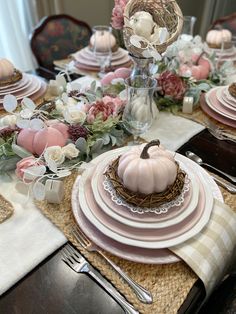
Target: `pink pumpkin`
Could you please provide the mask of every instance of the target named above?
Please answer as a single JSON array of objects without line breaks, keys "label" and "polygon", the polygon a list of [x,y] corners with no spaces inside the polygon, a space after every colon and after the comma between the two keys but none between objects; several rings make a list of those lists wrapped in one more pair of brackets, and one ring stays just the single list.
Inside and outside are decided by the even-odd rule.
[{"label": "pink pumpkin", "polygon": [[103,85],[108,85],[110,84],[112,80],[116,78],[114,72],[109,72],[102,78],[101,83]]},{"label": "pink pumpkin", "polygon": [[22,147],[24,148],[33,154],[41,155],[44,150],[46,147],[55,146],[59,146],[63,147],[66,143],[68,138],[67,126],[63,127],[63,123],[56,123],[46,128],[42,129],[38,131],[35,131],[31,129],[24,129],[19,132],[17,139],[17,144]]},{"label": "pink pumpkin", "polygon": [[101,81],[102,86],[103,85],[107,85],[111,84],[112,80],[120,78],[125,79],[129,77],[131,73],[131,69],[123,67],[117,69],[113,72],[109,72],[105,75]]},{"label": "pink pumpkin", "polygon": [[196,64],[193,64],[192,66],[184,64],[180,66],[179,74],[184,76],[186,73],[190,72],[192,77],[196,79],[197,80],[207,79],[211,70],[211,66],[209,61],[206,59],[197,55],[193,55],[192,57],[192,61]]}]

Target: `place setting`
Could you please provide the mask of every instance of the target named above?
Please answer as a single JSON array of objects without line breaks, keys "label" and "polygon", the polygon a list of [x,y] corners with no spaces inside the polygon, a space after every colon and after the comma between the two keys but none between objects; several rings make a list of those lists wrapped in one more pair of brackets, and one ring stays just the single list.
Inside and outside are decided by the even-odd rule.
[{"label": "place setting", "polygon": [[28,97],[35,101],[40,98],[45,94],[47,88],[47,84],[41,79],[36,76],[27,73],[23,73],[15,69],[13,64],[9,60],[5,59],[0,59],[0,108],[4,107],[3,106],[3,102],[4,96],[10,94],[15,96],[17,100],[21,101],[23,98]]}]

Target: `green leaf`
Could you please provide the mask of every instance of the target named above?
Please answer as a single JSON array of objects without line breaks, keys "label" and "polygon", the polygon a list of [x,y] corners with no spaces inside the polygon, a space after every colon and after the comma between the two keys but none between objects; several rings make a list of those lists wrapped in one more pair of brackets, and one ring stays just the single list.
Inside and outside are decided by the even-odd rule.
[{"label": "green leaf", "polygon": [[17,167],[16,166],[17,162],[21,160],[21,158],[17,156],[12,156],[14,157],[3,158],[3,156],[0,160],[0,172],[2,173],[13,170]]},{"label": "green leaf", "polygon": [[85,139],[81,137],[80,138],[79,137],[75,143],[76,148],[80,150],[79,151],[83,154],[83,153],[87,153],[87,143]]},{"label": "green leaf", "polygon": [[101,138],[99,139],[97,139],[95,143],[91,148],[90,152],[93,154],[97,152],[101,149],[104,144],[103,139]]}]

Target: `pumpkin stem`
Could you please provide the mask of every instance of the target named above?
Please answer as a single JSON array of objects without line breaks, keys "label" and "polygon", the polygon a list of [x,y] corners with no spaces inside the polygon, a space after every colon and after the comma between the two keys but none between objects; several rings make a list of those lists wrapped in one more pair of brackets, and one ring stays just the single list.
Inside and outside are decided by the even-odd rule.
[{"label": "pumpkin stem", "polygon": [[140,158],[145,159],[149,159],[150,157],[148,153],[148,149],[153,146],[157,146],[155,145],[159,146],[160,145],[160,141],[158,140],[154,140],[146,144],[144,148],[143,149],[142,154],[141,152]]}]

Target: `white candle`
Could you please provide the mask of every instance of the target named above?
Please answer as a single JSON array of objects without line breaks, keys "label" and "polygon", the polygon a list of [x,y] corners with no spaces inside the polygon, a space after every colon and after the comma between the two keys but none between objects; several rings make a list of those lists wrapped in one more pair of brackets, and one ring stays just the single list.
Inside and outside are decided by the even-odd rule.
[{"label": "white candle", "polygon": [[53,203],[60,204],[63,199],[64,195],[64,186],[62,181],[58,180],[53,180],[49,179],[46,181],[45,188],[45,198],[49,203]]},{"label": "white candle", "polygon": [[183,102],[182,112],[185,113],[189,114],[193,112],[193,97],[184,97]]}]

